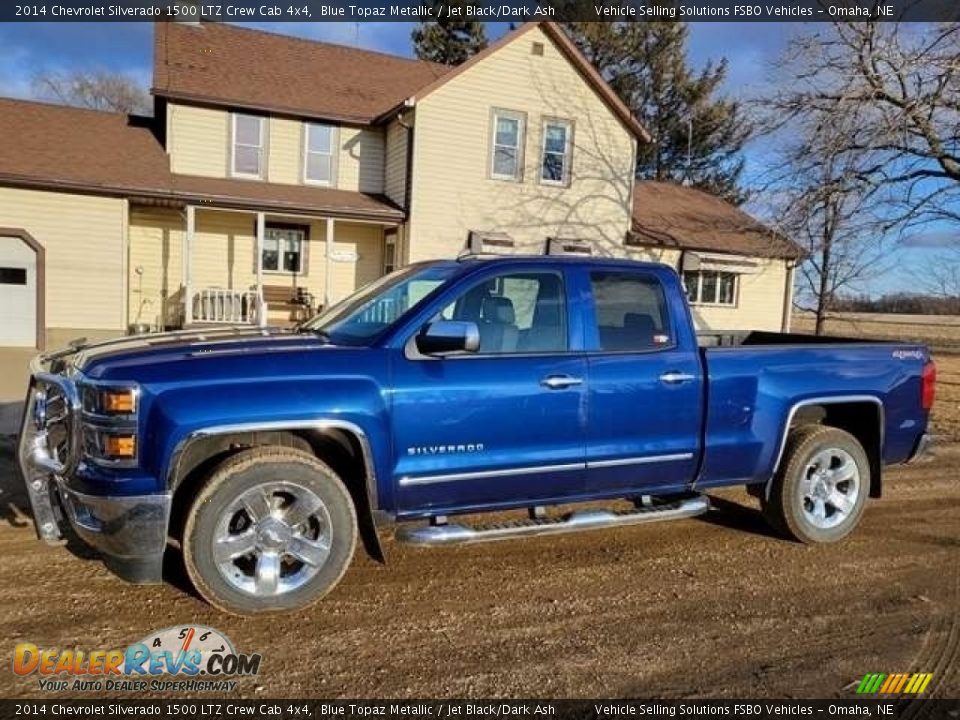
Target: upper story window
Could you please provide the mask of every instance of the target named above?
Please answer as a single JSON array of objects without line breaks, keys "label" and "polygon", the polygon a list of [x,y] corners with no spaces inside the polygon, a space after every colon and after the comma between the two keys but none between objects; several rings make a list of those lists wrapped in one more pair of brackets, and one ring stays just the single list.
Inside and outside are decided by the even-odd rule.
[{"label": "upper story window", "polygon": [[232,117],[233,125],[231,163],[232,174],[236,176],[262,178],[264,174],[266,135],[266,118],[259,116],[234,113]]},{"label": "upper story window", "polygon": [[569,181],[572,156],[572,123],[566,120],[556,119],[546,119],[543,124],[542,138],[541,181],[545,184],[566,185]]},{"label": "upper story window", "polygon": [[305,127],[304,170],[304,178],[306,182],[327,185],[334,185],[335,166],[336,128],[329,125],[313,123],[307,123]]},{"label": "upper story window", "polygon": [[661,283],[654,277],[643,273],[615,272],[591,272],[591,285],[594,302],[600,350],[617,352],[654,350],[670,346],[672,341],[667,305]]},{"label": "upper story window", "polygon": [[526,119],[523,113],[505,110],[495,109],[492,115],[491,157],[490,176],[495,179],[518,181],[522,179],[523,151]]},{"label": "upper story window", "polygon": [[738,275],[734,273],[706,270],[699,271],[685,271],[682,276],[690,304],[707,305],[735,306],[737,301]]}]

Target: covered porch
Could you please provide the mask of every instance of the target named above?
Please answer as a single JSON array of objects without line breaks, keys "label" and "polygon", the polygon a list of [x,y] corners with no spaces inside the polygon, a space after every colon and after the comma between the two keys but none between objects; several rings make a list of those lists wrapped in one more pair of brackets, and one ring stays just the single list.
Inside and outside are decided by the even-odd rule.
[{"label": "covered porch", "polygon": [[175,205],[143,202],[131,206],[129,228],[129,323],[143,331],[207,325],[287,326],[300,322],[395,268],[403,235],[402,216],[398,211],[356,213],[347,208],[331,208],[316,212],[274,207],[239,207],[229,202],[189,202]]}]

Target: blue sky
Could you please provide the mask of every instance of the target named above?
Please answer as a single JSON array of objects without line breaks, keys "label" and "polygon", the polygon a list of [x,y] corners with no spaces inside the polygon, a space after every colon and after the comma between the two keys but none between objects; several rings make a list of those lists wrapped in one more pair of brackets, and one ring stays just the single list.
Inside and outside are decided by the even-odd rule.
[{"label": "blue sky", "polygon": [[[31,97],[31,77],[38,71],[104,68],[127,72],[148,88],[151,79],[152,23],[0,23],[0,95]],[[786,23],[690,23],[689,57],[697,67],[709,60],[728,59],[729,71],[724,92],[736,97],[749,97],[762,91],[768,74],[769,63],[777,57],[793,32],[802,26]],[[251,23],[272,31],[405,55],[410,55],[410,33],[415,23]],[[873,280],[863,289],[875,293],[893,290],[909,290],[914,283],[914,273],[940,251],[933,237],[930,241],[915,237],[910,245],[898,250],[898,263],[895,269]],[[770,160],[762,145],[756,144],[748,150],[748,175],[761,172]],[[488,23],[488,34],[495,38],[507,31],[507,23]]]}]

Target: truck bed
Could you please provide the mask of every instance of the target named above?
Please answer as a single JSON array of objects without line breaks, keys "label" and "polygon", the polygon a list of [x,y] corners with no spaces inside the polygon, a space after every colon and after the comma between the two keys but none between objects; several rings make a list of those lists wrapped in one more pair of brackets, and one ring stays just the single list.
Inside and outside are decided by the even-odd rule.
[{"label": "truck bed", "polygon": [[868,345],[887,344],[902,344],[889,341],[847,337],[817,335],[798,333],[782,333],[766,331],[706,331],[697,333],[698,344],[701,348],[720,347],[753,346],[814,345],[839,345],[862,344]]},{"label": "truck bed", "polygon": [[705,403],[707,409],[703,435],[704,452],[699,484],[705,486],[724,484],[734,477],[755,483],[768,477],[776,465],[792,415],[802,406],[843,403],[855,419],[879,428],[877,441],[882,444],[882,459],[885,464],[902,462],[909,456],[926,426],[926,414],[920,403],[922,370],[930,355],[922,345],[906,342],[885,342],[860,339],[771,332],[717,333],[698,335],[699,351],[706,381]]}]

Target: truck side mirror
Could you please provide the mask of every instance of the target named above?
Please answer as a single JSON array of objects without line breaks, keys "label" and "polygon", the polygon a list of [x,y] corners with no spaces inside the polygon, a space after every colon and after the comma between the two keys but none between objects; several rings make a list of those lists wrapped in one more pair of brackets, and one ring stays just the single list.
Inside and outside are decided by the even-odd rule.
[{"label": "truck side mirror", "polygon": [[422,353],[427,355],[452,353],[457,352],[475,352],[479,349],[480,343],[479,331],[476,322],[440,320],[427,325],[419,334],[416,339],[417,348]]}]

